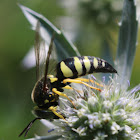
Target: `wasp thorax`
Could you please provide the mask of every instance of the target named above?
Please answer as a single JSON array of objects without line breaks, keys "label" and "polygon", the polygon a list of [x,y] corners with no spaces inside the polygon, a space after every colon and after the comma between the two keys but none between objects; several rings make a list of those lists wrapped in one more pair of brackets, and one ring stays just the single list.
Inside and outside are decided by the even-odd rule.
[{"label": "wasp thorax", "polygon": [[51,84],[49,79],[48,78],[44,89],[44,85],[44,78],[43,78],[36,83],[34,88],[32,92],[32,99],[34,103],[36,103],[38,107],[43,108],[48,108],[53,105],[55,104],[58,105],[57,100],[58,102],[58,95],[53,93],[51,89]]}]

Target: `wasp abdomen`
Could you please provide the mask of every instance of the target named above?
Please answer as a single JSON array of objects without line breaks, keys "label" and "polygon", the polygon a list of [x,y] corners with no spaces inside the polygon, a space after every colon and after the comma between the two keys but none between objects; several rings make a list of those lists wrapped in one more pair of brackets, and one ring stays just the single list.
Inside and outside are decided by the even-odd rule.
[{"label": "wasp abdomen", "polygon": [[62,80],[66,78],[73,78],[71,79],[77,78],[81,76],[83,76],[87,74],[90,74],[95,72],[112,73],[117,73],[117,71],[106,61],[102,59],[91,56],[84,56],[80,57],[74,57],[68,58],[62,61],[57,64],[57,76],[56,76],[57,78]]}]

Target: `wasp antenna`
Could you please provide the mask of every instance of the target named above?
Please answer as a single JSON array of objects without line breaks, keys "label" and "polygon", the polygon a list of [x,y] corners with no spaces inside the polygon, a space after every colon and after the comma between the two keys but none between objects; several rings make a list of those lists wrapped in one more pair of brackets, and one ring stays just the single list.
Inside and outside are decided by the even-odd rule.
[{"label": "wasp antenna", "polygon": [[25,131],[25,134],[24,136],[25,138],[29,130],[33,124],[36,120],[40,119],[42,118],[36,118],[32,120],[24,129],[19,135],[19,137],[24,134]]},{"label": "wasp antenna", "polygon": [[49,62],[50,56],[52,49],[53,45],[53,41],[55,37],[55,31],[52,36],[51,41],[49,46],[49,50],[48,51],[46,60],[45,69],[44,82],[43,90],[45,90],[46,84],[47,75],[48,71]]}]

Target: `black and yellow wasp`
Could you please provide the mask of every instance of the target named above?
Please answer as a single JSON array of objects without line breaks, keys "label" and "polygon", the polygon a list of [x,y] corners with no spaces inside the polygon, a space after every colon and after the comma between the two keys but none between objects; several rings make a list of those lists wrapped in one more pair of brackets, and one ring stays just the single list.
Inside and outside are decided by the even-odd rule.
[{"label": "black and yellow wasp", "polygon": [[[73,89],[69,86],[71,82],[72,83],[76,83],[83,84],[91,88],[100,91],[102,90],[94,87],[86,83],[90,81],[89,79],[79,78],[79,77],[96,72],[111,73],[117,73],[117,72],[109,63],[102,59],[91,56],[72,57],[67,59],[63,60],[56,65],[56,76],[50,75],[48,75],[48,69],[50,56],[52,49],[54,36],[53,34],[49,48],[46,60],[45,69],[45,73],[43,77],[37,81],[33,90],[32,93],[31,97],[33,101],[37,106],[34,109],[34,113],[36,114],[37,118],[36,118],[30,122],[26,128],[21,132],[19,136],[21,136],[25,131],[25,136],[26,136],[30,128],[35,121],[39,119],[59,119],[57,118],[65,119],[65,116],[56,108],[59,104],[59,96],[63,96],[65,97],[74,105],[73,103],[65,93],[63,93],[63,89]],[[36,45],[35,49],[36,53],[36,57],[37,67],[40,67],[39,66],[39,50],[39,45]]]}]

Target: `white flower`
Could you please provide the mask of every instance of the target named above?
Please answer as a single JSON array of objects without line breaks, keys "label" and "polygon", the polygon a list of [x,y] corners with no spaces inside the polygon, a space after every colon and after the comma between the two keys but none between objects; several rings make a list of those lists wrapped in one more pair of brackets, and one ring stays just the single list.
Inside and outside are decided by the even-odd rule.
[{"label": "white flower", "polygon": [[97,134],[93,140],[103,140],[108,136],[104,134],[106,133],[100,131],[98,132],[97,133]]},{"label": "white flower", "polygon": [[89,109],[84,109],[82,108],[78,110],[77,113],[78,117],[82,117],[88,110]]},{"label": "white flower", "polygon": [[112,134],[118,134],[119,132],[120,129],[121,131],[121,127],[115,122],[113,122],[111,128]]},{"label": "white flower", "polygon": [[92,113],[94,114],[87,115],[89,122],[89,127],[92,129],[101,128],[102,126],[101,121],[99,117],[99,114],[97,113]]},{"label": "white flower", "polygon": [[122,106],[122,107],[126,106],[129,102],[129,99],[125,97],[123,97],[119,98],[116,102],[117,107],[118,106]]},{"label": "white flower", "polygon": [[103,122],[108,123],[111,119],[110,114],[108,113],[102,113],[102,118]]},{"label": "white flower", "polygon": [[108,99],[107,101],[103,101],[103,107],[106,111],[107,110],[111,109],[113,105],[112,102],[111,103]]},{"label": "white flower", "polygon": [[121,120],[127,119],[127,117],[126,113],[124,109],[120,109],[116,110],[113,114],[113,116],[115,119],[116,120],[123,121]]},{"label": "white flower", "polygon": [[98,99],[95,97],[90,97],[90,99],[89,97],[87,103],[88,105],[88,109],[91,111],[89,112],[94,112],[98,110],[99,104],[98,103]]},{"label": "white flower", "polygon": [[76,129],[74,130],[73,128],[74,131],[79,132],[77,133],[81,136],[85,136],[86,134],[86,132],[85,132],[87,128],[81,126]]}]

